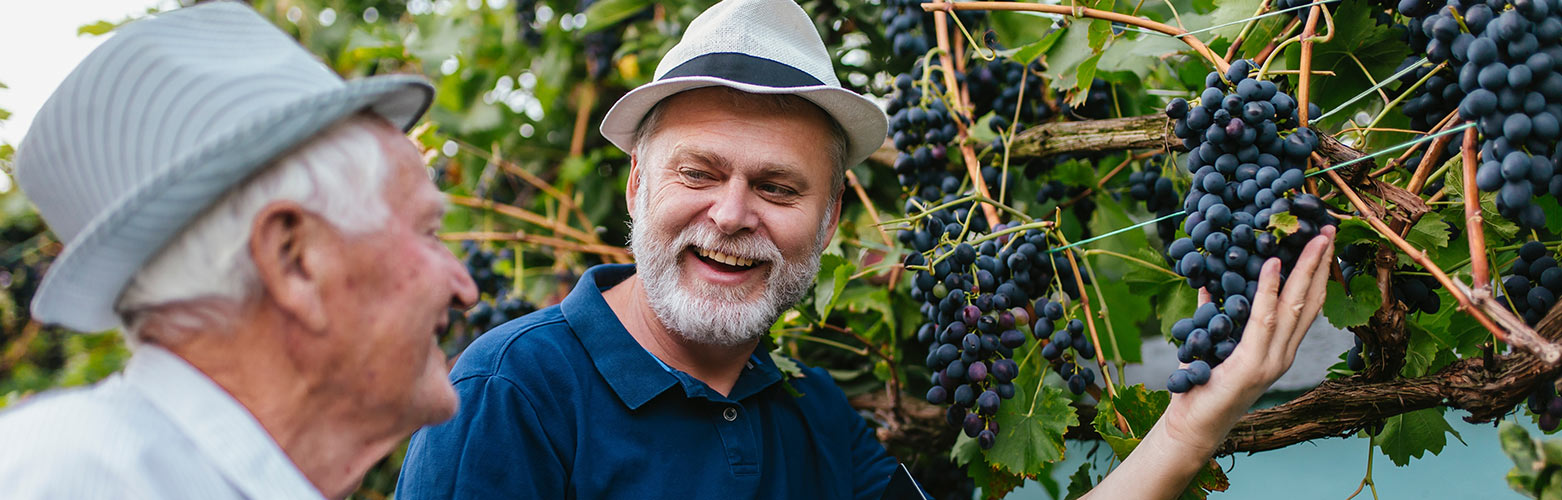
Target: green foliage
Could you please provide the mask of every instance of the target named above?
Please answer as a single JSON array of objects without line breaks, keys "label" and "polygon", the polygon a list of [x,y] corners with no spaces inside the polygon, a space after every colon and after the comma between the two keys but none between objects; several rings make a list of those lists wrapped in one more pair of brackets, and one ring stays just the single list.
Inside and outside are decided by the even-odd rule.
[{"label": "green foliage", "polygon": [[1374,277],[1363,274],[1351,279],[1349,291],[1336,281],[1329,281],[1326,285],[1327,295],[1321,312],[1334,327],[1341,328],[1364,325],[1378,308],[1381,300],[1381,296]]},{"label": "green foliage", "polygon": [[1372,438],[1372,443],[1376,446],[1397,465],[1404,466],[1408,464],[1411,458],[1421,458],[1425,452],[1429,452],[1435,455],[1441,452],[1447,443],[1447,435],[1451,434],[1463,443],[1459,433],[1446,422],[1444,415],[1445,409],[1441,407],[1435,407],[1394,416],[1387,419],[1381,432]]}]

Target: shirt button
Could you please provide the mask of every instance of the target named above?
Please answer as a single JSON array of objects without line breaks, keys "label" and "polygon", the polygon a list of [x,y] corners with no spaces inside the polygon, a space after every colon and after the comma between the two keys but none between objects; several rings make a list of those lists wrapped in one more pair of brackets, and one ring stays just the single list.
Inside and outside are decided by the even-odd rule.
[{"label": "shirt button", "polygon": [[725,420],[731,422],[736,420],[738,416],[737,408],[733,407],[727,407],[723,412],[723,416]]}]

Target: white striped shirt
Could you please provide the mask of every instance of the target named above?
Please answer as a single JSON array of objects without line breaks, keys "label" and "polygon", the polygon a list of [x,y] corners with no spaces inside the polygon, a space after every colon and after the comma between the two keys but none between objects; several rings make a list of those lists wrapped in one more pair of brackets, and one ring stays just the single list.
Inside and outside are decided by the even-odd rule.
[{"label": "white striped shirt", "polygon": [[138,347],[124,371],[90,388],[58,391],[39,395],[0,415],[0,499],[314,499],[322,498],[259,423],[238,401],[198,370],[170,352],[151,344]]}]

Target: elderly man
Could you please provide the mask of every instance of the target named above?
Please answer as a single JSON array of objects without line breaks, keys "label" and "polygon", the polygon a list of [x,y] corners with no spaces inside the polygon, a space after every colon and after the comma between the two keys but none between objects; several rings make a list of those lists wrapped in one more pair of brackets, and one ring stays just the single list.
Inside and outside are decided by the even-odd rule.
[{"label": "elderly man", "polygon": [[32,307],[36,318],[86,332],[121,326],[134,352],[124,372],[92,388],[37,396],[0,416],[0,498],[179,498],[230,499],[346,497],[368,469],[417,427],[447,419],[458,406],[436,338],[451,306],[475,302],[476,286],[436,235],[445,203],[430,181],[415,145],[400,132],[419,119],[433,92],[420,77],[388,76],[345,82],[244,4],[222,2],[178,10],[125,26],[81,63],[43,107],[18,151],[16,179],[66,246],[48,273]]},{"label": "elderly man", "polygon": [[[885,138],[886,118],[871,102],[840,87],[823,44],[806,14],[791,0],[726,0],[700,15],[659,65],[655,81],[625,95],[604,119],[603,134],[633,157],[626,195],[632,211],[631,247],[638,264],[593,267],[561,304],[509,323],[482,336],[465,352],[451,374],[462,402],[455,420],[415,433],[402,474],[398,498],[880,498],[896,465],[824,371],[807,367],[804,377],[784,381],[775,361],[758,345],[773,321],[806,293],[840,212],[844,167],[864,160]],[[1094,494],[1104,498],[1169,498],[1178,494],[1243,412],[1287,367],[1321,300],[1330,246],[1322,236],[1305,251],[1280,300],[1277,261],[1267,265],[1248,338],[1208,386],[1176,397],[1169,413],[1121,467],[1133,472],[1111,475]]]}]

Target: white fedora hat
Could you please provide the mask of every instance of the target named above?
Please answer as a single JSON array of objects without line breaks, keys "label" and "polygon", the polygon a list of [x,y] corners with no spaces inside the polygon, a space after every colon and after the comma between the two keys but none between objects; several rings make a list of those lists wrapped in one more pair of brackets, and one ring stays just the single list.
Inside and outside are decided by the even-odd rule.
[{"label": "white fedora hat", "polygon": [[123,26],[76,67],[38,112],[16,154],[15,179],[66,248],[49,268],[31,306],[35,319],[81,331],[99,331],[120,325],[112,306],[132,276],[184,226],[229,189],[322,130],[362,110],[369,109],[405,130],[414,124],[430,104],[434,88],[419,76],[381,76],[346,82],[245,4],[215,2],[169,12]]},{"label": "white fedora hat", "polygon": [[888,120],[882,110],[867,98],[842,87],[834,71],[829,54],[808,15],[792,0],[725,0],[713,6],[692,20],[681,40],[660,60],[652,82],[634,89],[618,100],[605,116],[600,130],[606,138],[625,152],[632,152],[634,134],[642,119],[659,101],[680,92],[708,86],[724,86],[757,94],[793,94],[808,99],[829,114],[849,135],[847,165],[859,163],[880,147],[887,135]]}]

